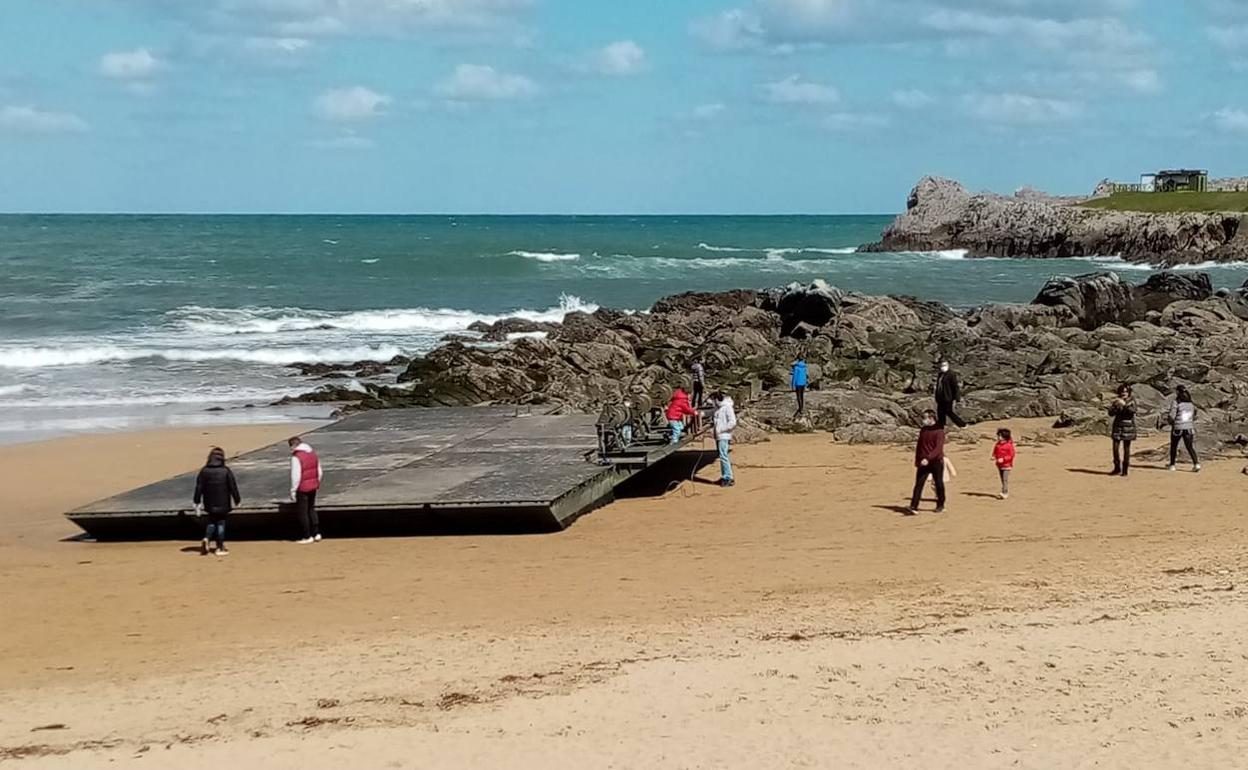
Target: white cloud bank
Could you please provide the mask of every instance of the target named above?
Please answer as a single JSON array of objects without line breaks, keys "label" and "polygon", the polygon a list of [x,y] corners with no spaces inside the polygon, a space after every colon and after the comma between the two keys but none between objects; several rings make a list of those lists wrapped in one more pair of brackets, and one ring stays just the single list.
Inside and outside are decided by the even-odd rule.
[{"label": "white cloud bank", "polygon": [[384,115],[384,108],[391,103],[392,98],[363,86],[350,87],[327,90],[317,97],[314,104],[316,112],[322,119],[333,122],[356,122],[372,119]]},{"label": "white cloud bank", "polygon": [[5,106],[0,109],[0,130],[16,133],[49,135],[54,134],[77,133],[87,131],[89,127],[85,121],[73,113],[41,110],[31,106]]},{"label": "white cloud bank", "polygon": [[963,103],[972,115],[987,122],[1012,125],[1034,125],[1066,122],[1079,117],[1082,112],[1082,106],[1075,102],[1016,93],[997,93],[993,94],[969,94],[963,97]]},{"label": "white cloud bank", "polygon": [[539,93],[540,89],[534,81],[522,75],[501,72],[490,66],[473,64],[460,64],[448,78],[436,86],[435,92],[449,100],[458,102],[514,100],[531,98]]},{"label": "white cloud bank", "polygon": [[139,81],[151,79],[159,73],[164,63],[144,47],[131,51],[112,52],[104,55],[100,59],[98,68],[101,75],[110,79],[126,81]]},{"label": "white cloud bank", "polygon": [[814,106],[825,106],[835,104],[840,100],[839,92],[834,87],[804,79],[798,75],[791,75],[781,80],[764,84],[762,90],[768,101],[779,104]]},{"label": "white cloud bank", "polygon": [[586,69],[596,73],[608,76],[629,76],[644,72],[649,67],[646,51],[638,44],[631,40],[621,40],[594,51],[587,58]]},{"label": "white cloud bank", "polygon": [[1224,108],[1213,113],[1210,117],[1213,125],[1222,131],[1230,133],[1243,133],[1248,134],[1248,111],[1240,109]]}]

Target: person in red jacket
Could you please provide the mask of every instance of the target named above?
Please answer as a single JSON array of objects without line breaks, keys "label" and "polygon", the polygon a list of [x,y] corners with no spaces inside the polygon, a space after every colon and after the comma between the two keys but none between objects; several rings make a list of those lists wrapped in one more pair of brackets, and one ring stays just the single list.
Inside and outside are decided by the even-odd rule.
[{"label": "person in red jacket", "polygon": [[1001,491],[999,496],[1002,501],[1009,498],[1009,479],[1016,455],[1016,449],[1011,432],[1008,428],[1000,428],[997,432],[997,441],[993,450],[993,457],[998,470],[1001,482]]},{"label": "person in red jacket", "polygon": [[915,452],[916,479],[908,512],[911,515],[917,514],[922,492],[928,477],[932,479],[937,495],[936,513],[944,512],[946,497],[944,478],[944,456],[945,434],[943,427],[939,426],[936,411],[926,410],[923,417],[923,426],[920,431]]},{"label": "person in red jacket", "polygon": [[670,444],[678,444],[684,430],[686,417],[697,417],[697,412],[691,405],[687,393],[681,388],[677,387],[673,393],[665,414],[671,430]]},{"label": "person in red jacket", "polygon": [[319,542],[322,538],[319,528],[319,518],[316,511],[316,496],[321,484],[323,473],[319,459],[315,451],[299,437],[291,437],[288,442],[292,453],[290,468],[291,500],[295,503],[301,527],[302,537],[297,543],[308,544]]}]

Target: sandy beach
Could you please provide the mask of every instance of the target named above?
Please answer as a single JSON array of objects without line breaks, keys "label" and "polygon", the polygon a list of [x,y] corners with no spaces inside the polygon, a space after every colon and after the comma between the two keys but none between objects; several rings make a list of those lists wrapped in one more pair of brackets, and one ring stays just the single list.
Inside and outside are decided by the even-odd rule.
[{"label": "sandy beach", "polygon": [[[913,475],[906,449],[837,445],[825,435],[785,436],[736,450],[739,484],[731,490],[689,480],[614,503],[555,536],[346,539],[303,548],[286,542],[237,542],[227,559],[200,557],[185,543],[94,544],[68,541],[76,529],[60,515],[67,508],[196,466],[212,443],[236,453],[280,439],[298,426],[176,430],[73,438],[0,448],[0,573],[5,595],[0,637],[0,763],[29,768],[156,767],[617,767],[1231,767],[1248,751],[1248,677],[1240,630],[1247,622],[1248,539],[1239,499],[1246,483],[1237,461],[1210,462],[1198,475],[1139,459],[1130,480],[1106,477],[1107,439],[1057,437],[1040,422],[1012,424],[1021,440],[1011,500],[997,501],[988,424],[953,445],[958,470],[946,514],[900,515]],[[1144,451],[1165,441],[1154,435],[1139,442]]]}]

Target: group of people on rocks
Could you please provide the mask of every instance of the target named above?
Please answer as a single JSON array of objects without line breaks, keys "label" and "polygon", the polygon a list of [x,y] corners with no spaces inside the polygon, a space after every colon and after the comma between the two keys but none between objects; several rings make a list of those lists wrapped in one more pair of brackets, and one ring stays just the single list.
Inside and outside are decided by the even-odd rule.
[{"label": "group of people on rocks", "polygon": [[[238,484],[232,470],[227,466],[225,451],[217,446],[210,450],[205,466],[197,474],[193,498],[196,513],[207,517],[206,532],[201,544],[201,552],[205,555],[225,556],[229,554],[225,542],[226,522],[234,507],[240,505],[242,500]],[[290,502],[294,504],[301,535],[298,544],[310,544],[322,540],[315,500],[323,479],[323,469],[316,451],[300,437],[292,437],[287,441],[291,451],[290,468]]]},{"label": "group of people on rocks", "polygon": [[[937,409],[925,411],[915,451],[916,478],[907,514],[917,514],[923,492],[930,478],[936,494],[936,512],[943,512],[947,501],[945,485],[948,461],[945,455],[945,428],[949,421],[960,427],[967,425],[954,410],[961,395],[958,380],[947,361],[941,361],[933,393]],[[1129,383],[1119,385],[1108,408],[1111,425],[1113,467],[1109,475],[1123,477],[1129,476],[1132,444],[1138,438],[1137,417],[1138,409]],[[1193,472],[1200,472],[1201,466],[1194,444],[1197,409],[1187,386],[1178,385],[1168,412],[1159,422],[1158,426],[1169,425],[1170,435],[1168,471],[1176,470],[1178,446],[1182,443],[1191,460]],[[999,428],[992,455],[1000,479],[1000,500],[1008,499],[1010,491],[1010,477],[1016,457],[1016,449],[1010,429]]]},{"label": "group of people on rocks", "polygon": [[[693,399],[681,386],[675,389],[665,409],[665,417],[668,423],[670,444],[679,444],[687,429],[691,427],[696,431],[701,429],[702,409],[707,408],[705,404],[705,368],[701,361],[695,360],[690,367],[693,395]],[[733,399],[720,389],[709,395],[712,430],[717,450],[721,473],[719,485],[725,487],[735,486],[735,481],[730,452],[737,421]]]}]

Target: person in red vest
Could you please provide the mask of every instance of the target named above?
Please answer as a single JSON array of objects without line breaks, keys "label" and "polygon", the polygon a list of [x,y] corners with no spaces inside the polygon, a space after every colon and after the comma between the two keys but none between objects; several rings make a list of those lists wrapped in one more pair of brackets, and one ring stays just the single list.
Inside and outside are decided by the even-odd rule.
[{"label": "person in red vest", "polygon": [[290,471],[291,490],[290,498],[296,505],[303,537],[296,542],[303,544],[318,542],[322,539],[319,528],[319,519],[315,508],[317,492],[319,490],[323,473],[317,454],[301,437],[291,437],[288,442],[292,452]]}]

